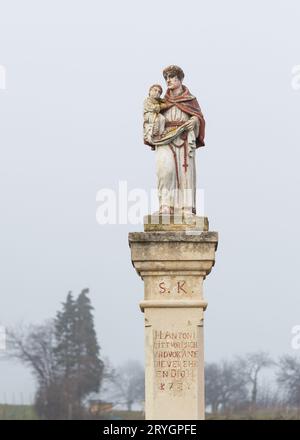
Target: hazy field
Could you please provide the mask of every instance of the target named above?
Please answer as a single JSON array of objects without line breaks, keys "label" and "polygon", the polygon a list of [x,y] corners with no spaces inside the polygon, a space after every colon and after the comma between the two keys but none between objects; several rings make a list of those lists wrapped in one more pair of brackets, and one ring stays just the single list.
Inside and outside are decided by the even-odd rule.
[{"label": "hazy field", "polygon": [[[206,415],[206,420],[300,420],[300,411],[294,410],[274,409],[272,410],[258,410],[254,412],[245,412],[237,413],[219,414],[215,415],[209,414]],[[32,406],[26,405],[8,405],[0,404],[0,420],[39,420]],[[144,413],[137,411],[113,411],[112,413],[104,414],[99,418],[107,420],[144,420]]]}]

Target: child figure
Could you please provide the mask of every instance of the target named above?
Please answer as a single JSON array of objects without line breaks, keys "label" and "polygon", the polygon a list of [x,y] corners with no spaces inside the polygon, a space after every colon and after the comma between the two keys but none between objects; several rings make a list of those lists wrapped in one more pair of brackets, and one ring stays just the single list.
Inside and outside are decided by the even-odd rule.
[{"label": "child figure", "polygon": [[[162,87],[158,84],[153,84],[149,90],[149,95],[144,102],[144,142],[149,145],[150,145],[153,150],[161,145],[165,145],[171,142],[175,138],[186,130],[187,122],[178,128],[165,132],[165,125],[166,119],[160,112],[168,107],[165,100],[161,99]],[[190,157],[193,157],[196,146],[195,136],[193,130],[187,130],[187,137],[189,149],[188,153]]]},{"label": "child figure", "polygon": [[154,145],[156,140],[158,140],[165,130],[165,117],[159,112],[167,107],[162,98],[161,100],[162,88],[159,84],[155,84],[150,87],[149,92],[149,96],[145,99],[144,104],[144,139],[148,144]]}]

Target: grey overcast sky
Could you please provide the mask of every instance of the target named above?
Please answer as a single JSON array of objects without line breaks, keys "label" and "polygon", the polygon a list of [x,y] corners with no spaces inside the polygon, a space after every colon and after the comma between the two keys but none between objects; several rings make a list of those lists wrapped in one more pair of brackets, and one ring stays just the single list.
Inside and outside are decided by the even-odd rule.
[{"label": "grey overcast sky", "polygon": [[[54,316],[70,289],[75,295],[88,286],[95,310],[95,324],[103,354],[117,365],[130,358],[143,361],[143,316],[137,305],[143,296],[143,284],[132,267],[128,245],[128,231],[142,231],[142,225],[99,225],[96,221],[96,193],[102,188],[118,189],[118,181],[127,181],[128,189],[141,188],[148,191],[155,186],[154,154],[142,143],[142,103],[150,84],[160,82],[163,86],[162,69],[169,64],[178,64],[186,71],[185,83],[197,97],[207,120],[206,147],[197,154],[198,186],[205,191],[205,212],[210,221],[210,229],[218,231],[220,239],[215,268],[205,282],[205,296],[209,304],[206,314],[205,335],[206,360],[212,361],[260,349],[268,351],[274,356],[286,353],[300,353],[291,349],[292,327],[300,323],[299,227],[300,92],[293,72],[300,64],[300,4],[299,0],[205,1],[94,1],[54,0],[50,1],[0,1],[0,70],[6,74],[6,88],[0,88],[0,147],[1,238],[0,255],[0,325],[10,326],[20,323],[40,323]],[[1,361],[0,366],[0,401],[30,400],[34,392],[34,384],[29,371],[22,366]]]}]

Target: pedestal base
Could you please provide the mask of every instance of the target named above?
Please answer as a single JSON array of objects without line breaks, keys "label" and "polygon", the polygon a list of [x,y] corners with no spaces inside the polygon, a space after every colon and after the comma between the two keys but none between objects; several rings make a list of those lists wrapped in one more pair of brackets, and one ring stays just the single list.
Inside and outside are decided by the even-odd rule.
[{"label": "pedestal base", "polygon": [[165,232],[174,231],[208,231],[209,227],[208,217],[201,217],[193,215],[187,217],[180,215],[174,215],[152,214],[144,217],[144,232],[160,232],[167,231]]},{"label": "pedestal base", "polygon": [[133,265],[144,281],[144,299],[140,305],[145,314],[145,343],[146,359],[145,378],[146,388],[145,407],[146,419],[171,420],[203,419],[205,407],[204,402],[204,372],[203,317],[207,304],[203,298],[203,281],[213,266],[218,239],[217,233],[185,230],[180,232],[160,231],[155,232],[129,233],[129,240]]}]

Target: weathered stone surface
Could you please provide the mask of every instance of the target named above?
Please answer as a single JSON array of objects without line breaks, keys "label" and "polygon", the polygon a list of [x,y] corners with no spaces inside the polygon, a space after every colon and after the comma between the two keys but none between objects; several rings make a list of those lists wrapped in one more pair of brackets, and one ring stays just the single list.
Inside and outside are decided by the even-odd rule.
[{"label": "weathered stone surface", "polygon": [[176,420],[199,419],[204,419],[204,360],[203,337],[203,322],[204,314],[207,304],[203,297],[203,281],[214,265],[218,236],[217,232],[208,232],[192,233],[168,231],[169,232],[146,232],[129,234],[129,241],[132,261],[135,268],[144,281],[144,299],[140,305],[141,309],[145,314],[146,389],[146,400],[145,405],[146,419]]},{"label": "weathered stone surface", "polygon": [[217,247],[218,240],[218,233],[209,231],[209,232],[192,233],[182,232],[164,231],[166,232],[150,232],[146,233],[142,232],[135,232],[129,233],[129,245],[133,242],[162,242],[160,241],[169,242],[214,242]]},{"label": "weathered stone surface", "polygon": [[[184,72],[179,66],[171,65],[164,69],[163,73],[167,86],[167,92],[161,101],[162,87],[158,84],[153,84],[148,91],[148,96],[144,102],[144,143],[155,151],[155,156],[157,183],[159,203],[159,212],[163,214],[169,214],[182,211],[187,215],[196,214],[196,162],[195,157],[197,148],[205,145],[204,139],[205,135],[205,121],[197,99],[190,93],[188,88],[182,83]],[[152,227],[148,230],[157,229]]]},{"label": "weathered stone surface", "polygon": [[175,231],[208,231],[209,227],[208,218],[206,217],[200,217],[195,215],[186,217],[175,215],[152,214],[144,217],[144,232]]}]

